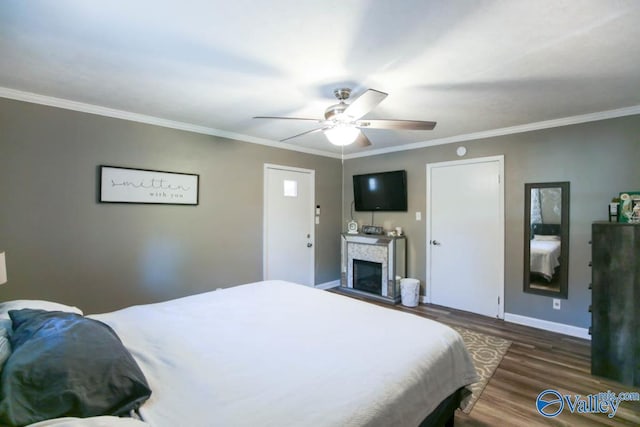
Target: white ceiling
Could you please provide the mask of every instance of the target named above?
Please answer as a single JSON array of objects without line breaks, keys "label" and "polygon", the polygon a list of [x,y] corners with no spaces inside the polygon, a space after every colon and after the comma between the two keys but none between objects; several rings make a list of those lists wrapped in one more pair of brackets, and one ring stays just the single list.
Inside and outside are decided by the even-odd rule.
[{"label": "white ceiling", "polygon": [[[65,0],[33,2],[13,0],[0,2],[0,96],[19,98],[26,92],[105,108],[107,116],[115,110],[162,119],[202,131],[262,143],[280,145],[279,140],[313,128],[314,124],[251,119],[257,115],[321,117],[326,107],[334,103],[333,88],[352,87],[355,96],[370,87],[390,94],[367,118],[430,120],[439,122],[434,131],[405,131],[365,130],[373,145],[366,148],[346,147],[343,153],[355,155],[380,152],[409,144],[455,141],[498,129],[618,109],[640,113],[640,0],[516,0],[510,1],[434,0],[362,1],[239,0],[179,1],[141,0]],[[321,133],[297,138],[284,145],[338,155],[341,148],[332,146]]]}]

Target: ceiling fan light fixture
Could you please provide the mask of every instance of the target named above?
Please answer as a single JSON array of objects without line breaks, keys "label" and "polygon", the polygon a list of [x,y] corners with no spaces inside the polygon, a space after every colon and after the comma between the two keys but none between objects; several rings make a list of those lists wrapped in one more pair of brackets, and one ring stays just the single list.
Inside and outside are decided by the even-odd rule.
[{"label": "ceiling fan light fixture", "polygon": [[341,124],[338,124],[333,127],[325,130],[324,133],[328,140],[333,144],[337,146],[345,146],[350,144],[354,142],[357,138],[361,130],[353,126]]},{"label": "ceiling fan light fixture", "polygon": [[259,116],[253,118],[258,119],[277,119],[290,121],[294,120],[318,123],[322,126],[279,140],[283,142],[306,135],[323,132],[331,144],[338,146],[344,146],[355,143],[360,147],[366,147],[372,145],[370,139],[359,129],[414,130],[433,130],[437,122],[427,121],[391,119],[363,119],[367,114],[388,96],[388,94],[374,89],[368,89],[348,104],[344,101],[350,98],[351,90],[347,88],[339,88],[333,92],[339,102],[330,106],[325,110],[323,119],[293,117]]}]

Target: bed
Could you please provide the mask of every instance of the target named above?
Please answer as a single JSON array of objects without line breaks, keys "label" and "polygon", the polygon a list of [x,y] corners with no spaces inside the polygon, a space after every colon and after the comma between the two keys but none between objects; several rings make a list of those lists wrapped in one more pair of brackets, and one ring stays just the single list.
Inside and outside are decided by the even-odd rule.
[{"label": "bed", "polygon": [[560,266],[559,260],[561,251],[561,243],[558,236],[534,236],[530,243],[530,272],[538,275],[544,278],[547,282],[551,282],[555,273],[556,268]]},{"label": "bed", "polygon": [[[478,380],[470,357],[459,334],[440,323],[332,293],[281,281],[264,281],[196,295],[161,303],[129,307],[114,312],[82,317],[78,314],[65,314],[103,325],[117,336],[142,372],[151,393],[139,402],[131,418],[99,416],[84,419],[60,418],[31,424],[38,427],[68,426],[87,427],[116,426],[134,427],[203,426],[398,426],[439,425],[450,418],[466,394],[464,387]],[[7,375],[3,371],[2,384],[4,390]],[[14,317],[25,311],[10,311]],[[6,368],[18,350],[7,360]]]},{"label": "bed", "polygon": [[543,224],[537,223],[532,225],[532,238],[530,242],[530,273],[541,277],[548,282],[552,281],[555,274],[556,270],[560,265],[561,247],[560,224]]}]

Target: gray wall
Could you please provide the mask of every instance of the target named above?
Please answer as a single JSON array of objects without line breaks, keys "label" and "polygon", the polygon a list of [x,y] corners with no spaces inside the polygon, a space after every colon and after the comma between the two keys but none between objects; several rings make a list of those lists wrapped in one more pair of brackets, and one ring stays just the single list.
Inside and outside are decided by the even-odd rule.
[{"label": "gray wall", "polygon": [[[107,311],[133,304],[154,302],[262,279],[262,236],[263,164],[270,163],[316,170],[316,203],[322,206],[321,222],[316,227],[316,284],[339,278],[339,234],[341,230],[341,164],[339,160],[181,131],[15,101],[0,99],[0,249],[7,252],[8,283],[0,288],[0,300],[24,298],[52,300],[79,306],[87,312]],[[97,203],[97,168],[101,164],[200,174],[200,206],[104,204]]]},{"label": "gray wall", "polygon": [[[341,216],[341,166],[339,160],[10,100],[0,99],[0,250],[6,250],[9,282],[0,288],[0,300],[23,298],[49,299],[80,306],[87,312],[107,311],[133,304],[153,302],[262,279],[262,178],[264,162],[316,170],[316,203],[322,206],[321,221],[316,230],[316,284],[339,279],[339,232],[345,228],[352,196],[351,175],[382,170],[407,169],[410,210],[406,213],[376,213],[375,223],[386,227],[403,226],[408,236],[408,274],[425,282],[426,163],[459,159],[454,153],[458,144],[440,146],[345,161],[344,206]],[[593,220],[606,219],[607,202],[621,191],[632,191],[640,188],[640,116],[622,118],[468,142],[467,158],[505,154],[506,183],[505,312],[583,327],[589,326],[589,295],[590,225]],[[571,181],[569,298],[559,311],[552,310],[550,298],[522,293],[524,213],[524,182]],[[196,173],[201,179],[200,206],[113,205],[97,203],[97,166],[103,164]],[[370,224],[370,214],[354,213],[361,224]],[[423,212],[422,221],[415,221],[415,211]]]},{"label": "gray wall", "polygon": [[[408,275],[421,280],[424,289],[426,270],[426,164],[459,159],[455,154],[456,146],[463,145],[469,149],[466,158],[505,155],[505,240],[505,312],[587,328],[590,324],[590,316],[587,310],[592,298],[587,288],[590,281],[590,226],[592,221],[607,219],[607,203],[621,191],[631,191],[640,189],[640,115],[615,119],[473,141],[355,159],[345,161],[343,222],[349,219],[349,207],[353,198],[351,175],[370,172],[405,169],[408,175],[408,213],[375,213],[375,223],[386,228],[401,226],[406,230],[408,247]],[[570,252],[568,300],[562,300],[562,310],[553,310],[551,298],[523,293],[524,184],[528,182],[548,182],[552,181],[570,181]],[[360,224],[370,224],[372,216],[368,213],[354,213]],[[422,221],[415,221],[415,211],[422,211]]]}]

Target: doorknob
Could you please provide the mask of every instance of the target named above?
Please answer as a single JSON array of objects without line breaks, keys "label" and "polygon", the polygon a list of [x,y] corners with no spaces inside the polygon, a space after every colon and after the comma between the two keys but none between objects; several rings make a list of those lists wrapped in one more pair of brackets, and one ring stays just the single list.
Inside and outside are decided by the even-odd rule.
[{"label": "doorknob", "polygon": [[432,240],[431,243],[432,245],[439,246],[441,245],[441,243],[435,240]]},{"label": "doorknob", "polygon": [[314,245],[311,243],[307,243],[307,247],[310,248]]}]

